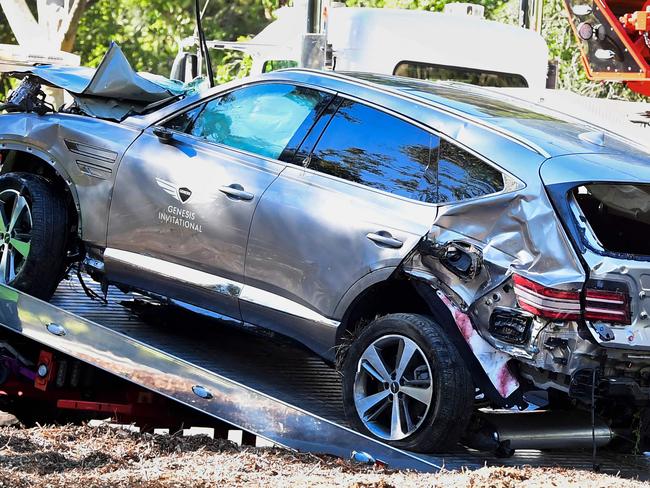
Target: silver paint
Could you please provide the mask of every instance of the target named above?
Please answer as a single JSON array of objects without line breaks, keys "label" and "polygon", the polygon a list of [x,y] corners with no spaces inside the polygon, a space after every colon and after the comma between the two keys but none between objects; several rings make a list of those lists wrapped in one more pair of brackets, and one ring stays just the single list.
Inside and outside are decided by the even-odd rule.
[{"label": "silver paint", "polygon": [[[8,114],[0,116],[0,150],[13,150],[40,158],[44,164],[53,168],[67,185],[79,211],[80,233],[84,241],[91,245],[105,246],[110,199],[115,181],[115,172],[122,156],[128,147],[140,133],[126,125],[70,114],[52,114],[44,116],[33,114]],[[115,163],[108,163],[104,158],[96,159],[88,154],[83,158],[87,162],[109,167],[112,172],[104,179],[99,179],[87,174],[76,163],[79,155],[70,151],[64,140],[74,141],[78,144],[101,149],[103,156],[107,152],[116,154]],[[2,172],[8,171],[4,166]]]},{"label": "silver paint", "polygon": [[[419,81],[390,87],[353,76],[293,69],[237,81],[186,98],[147,115],[129,117],[120,124],[70,114],[13,114],[0,116],[0,150],[15,150],[35,155],[54,168],[68,185],[80,213],[80,236],[99,258],[103,247],[123,250],[242,285],[238,297],[180,281],[173,272],[158,274],[105,255],[106,278],[291,335],[326,356],[335,344],[334,326],[363,291],[399,271],[430,283],[467,315],[478,334],[494,348],[520,361],[523,375],[541,386],[548,383],[538,369],[567,374],[594,363],[600,347],[606,347],[613,360],[633,359],[634,352],[650,347],[648,312],[640,299],[633,300],[633,326],[615,329],[615,340],[597,345],[578,337],[577,324],[535,320],[530,343],[514,346],[494,338],[487,332],[488,318],[495,307],[518,307],[513,293],[504,289],[514,272],[555,289],[580,289],[587,276],[580,259],[586,259],[591,274],[626,281],[635,298],[645,291],[648,262],[617,259],[596,254],[577,255],[548,196],[544,184],[590,180],[650,182],[650,156],[619,137],[606,134],[599,146],[579,136],[594,129],[589,125],[481,88],[446,83],[429,84],[425,94]],[[385,109],[463,147],[505,174],[506,188],[498,194],[449,205],[429,205],[404,199],[309,170],[175,133],[172,144],[164,144],[151,132],[154,126],[201,101],[249,84],[269,81],[294,83],[340,93]],[[438,244],[463,240],[482,251],[483,265],[476,279],[466,280],[416,250],[422,238]],[[192,229],[158,217],[169,209],[194,216]],[[566,337],[571,343],[565,351],[544,349],[546,337]],[[183,203],[178,189],[189,188],[192,195]],[[645,356],[634,360],[637,367],[649,364]],[[369,239],[369,234],[387,237],[386,243]],[[568,361],[562,366],[552,360],[559,354]]]},{"label": "silver paint", "polygon": [[139,272],[154,274],[166,279],[182,282],[210,292],[231,297],[313,322],[336,328],[340,323],[327,318],[302,305],[272,293],[244,284],[156,258],[118,249],[107,248],[104,253],[105,260],[114,264],[118,263],[132,267]]},{"label": "silver paint", "polygon": [[[414,341],[404,336],[392,334],[381,337],[368,346],[359,359],[353,388],[355,407],[360,418],[367,429],[379,438],[390,440],[402,440],[415,432],[424,421],[434,399],[434,375],[425,354]],[[396,355],[394,362],[394,375],[391,376],[392,366],[386,365],[380,354],[381,349],[395,347]],[[428,381],[427,387],[420,384],[409,384],[409,380],[418,380],[414,374],[419,367],[419,374],[426,373],[426,377],[419,381]],[[389,421],[381,421],[380,414],[390,411]],[[419,419],[414,416],[412,411],[414,407],[421,409]]]}]

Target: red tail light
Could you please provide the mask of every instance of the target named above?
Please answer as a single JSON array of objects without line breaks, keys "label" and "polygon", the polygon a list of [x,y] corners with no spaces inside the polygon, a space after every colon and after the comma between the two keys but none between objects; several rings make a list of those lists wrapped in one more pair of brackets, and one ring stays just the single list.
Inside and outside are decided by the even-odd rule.
[{"label": "red tail light", "polygon": [[629,296],[623,292],[617,291],[586,289],[585,294],[585,300],[584,319],[626,324],[630,324],[630,311]]},{"label": "red tail light", "polygon": [[580,318],[581,312],[580,295],[578,291],[567,291],[549,288],[518,275],[514,275],[514,290],[519,304],[521,308],[538,316],[551,319],[568,320],[576,320]]},{"label": "red tail light", "polygon": [[586,288],[584,296],[584,308],[582,305],[579,291],[567,291],[547,287],[518,275],[514,275],[514,289],[517,300],[521,308],[543,318],[562,320],[576,320],[582,318],[589,320],[605,321],[611,323],[630,324],[630,308],[629,297],[625,292]]}]

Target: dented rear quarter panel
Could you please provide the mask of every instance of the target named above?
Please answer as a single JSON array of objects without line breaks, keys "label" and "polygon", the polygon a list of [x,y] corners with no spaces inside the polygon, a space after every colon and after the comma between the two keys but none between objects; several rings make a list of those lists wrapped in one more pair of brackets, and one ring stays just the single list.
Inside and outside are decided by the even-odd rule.
[{"label": "dented rear quarter panel", "polygon": [[515,345],[501,341],[488,332],[490,316],[497,307],[518,308],[513,288],[508,286],[512,273],[518,273],[545,284],[558,288],[580,289],[585,279],[584,270],[545,191],[539,176],[531,170],[526,185],[517,190],[441,207],[427,238],[434,246],[457,242],[469,243],[481,252],[482,264],[478,274],[471,278],[463,277],[444,266],[440,259],[417,251],[404,265],[404,271],[414,277],[429,282],[448,309],[460,332],[498,394],[503,398],[508,398],[519,388],[519,382],[508,366],[509,361],[516,357],[532,360],[535,354],[525,345]]},{"label": "dented rear quarter panel", "polygon": [[15,114],[0,115],[0,149],[22,151],[34,154],[53,167],[67,183],[80,213],[80,231],[82,239],[91,245],[105,246],[108,214],[115,175],[121,159],[125,151],[140,134],[139,130],[126,124],[121,124],[72,114],[52,114],[41,116],[30,113],[19,113]]}]

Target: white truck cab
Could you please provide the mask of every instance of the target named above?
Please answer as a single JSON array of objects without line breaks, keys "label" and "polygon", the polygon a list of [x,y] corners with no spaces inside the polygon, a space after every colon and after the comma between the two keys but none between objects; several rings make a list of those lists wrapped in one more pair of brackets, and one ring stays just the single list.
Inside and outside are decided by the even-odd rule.
[{"label": "white truck cab", "polygon": [[66,52],[44,48],[36,49],[19,45],[0,44],[0,73],[14,71],[29,66],[48,64],[62,66],[80,66],[80,56]]},{"label": "white truck cab", "polygon": [[[376,8],[354,8],[326,2],[321,17],[321,29],[327,39],[328,51],[326,68],[338,71],[362,71],[433,80],[450,80],[506,90],[509,95],[591,122],[594,126],[620,134],[650,149],[648,134],[650,105],[586,97],[566,91],[554,90],[553,82],[547,84],[548,66],[548,48],[543,38],[535,31],[484,19],[483,6],[467,3],[448,3],[443,12]],[[275,12],[277,18],[249,41],[239,42],[207,41],[208,46],[217,49],[242,51],[253,57],[252,75],[300,65],[306,28],[307,10],[306,0],[294,0],[294,7],[282,7]],[[183,49],[194,47],[196,40],[192,37],[183,42],[175,66],[185,66]],[[197,74],[179,77],[179,69],[171,77],[187,80]]]},{"label": "white truck cab", "polygon": [[[455,3],[446,5],[444,12],[375,8],[355,8],[326,4],[322,14],[322,30],[326,37],[328,53],[326,67],[338,71],[360,71],[436,80],[452,80],[493,87],[521,87],[546,88],[548,64],[548,51],[545,41],[534,31],[483,19],[484,7],[475,4]],[[253,58],[252,75],[289,67],[295,67],[300,64],[306,27],[306,1],[296,0],[293,7],[282,7],[275,12],[276,19],[248,42],[208,41],[208,48],[243,51]],[[193,74],[185,74],[184,50],[195,46],[195,37],[183,41],[172,72],[172,77],[187,81]]]}]

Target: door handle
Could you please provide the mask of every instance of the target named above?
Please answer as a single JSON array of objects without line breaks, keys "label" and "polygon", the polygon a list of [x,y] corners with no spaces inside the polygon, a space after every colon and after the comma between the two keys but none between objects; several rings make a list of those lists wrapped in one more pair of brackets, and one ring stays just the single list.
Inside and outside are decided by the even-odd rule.
[{"label": "door handle", "polygon": [[218,190],[230,197],[240,200],[249,201],[254,198],[254,194],[245,191],[241,185],[237,184],[232,184],[228,186],[221,186]]},{"label": "door handle", "polygon": [[393,248],[397,249],[402,247],[403,241],[392,237],[391,233],[384,231],[380,231],[375,233],[368,233],[366,236],[368,239],[382,246]]}]

